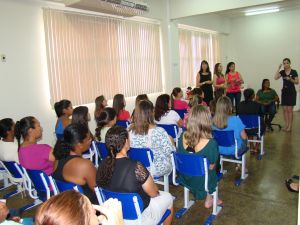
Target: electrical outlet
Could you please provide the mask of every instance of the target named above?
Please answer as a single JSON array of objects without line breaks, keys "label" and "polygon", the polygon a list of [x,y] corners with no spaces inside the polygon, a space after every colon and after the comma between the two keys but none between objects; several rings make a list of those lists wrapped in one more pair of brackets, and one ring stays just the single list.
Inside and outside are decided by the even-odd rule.
[{"label": "electrical outlet", "polygon": [[0,59],[1,57],[1,62],[6,62],[6,55],[5,54],[1,54]]}]

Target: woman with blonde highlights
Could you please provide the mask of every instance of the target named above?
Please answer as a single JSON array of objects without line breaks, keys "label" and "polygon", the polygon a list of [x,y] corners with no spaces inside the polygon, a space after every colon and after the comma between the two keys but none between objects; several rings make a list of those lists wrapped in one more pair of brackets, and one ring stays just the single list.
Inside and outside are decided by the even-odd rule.
[{"label": "woman with blonde highlights", "polygon": [[[209,111],[205,106],[197,105],[192,108],[188,118],[187,127],[187,131],[180,137],[177,151],[181,153],[201,155],[207,157],[210,163],[208,174],[208,187],[209,193],[206,193],[204,189],[204,184],[205,182],[204,177],[192,177],[180,174],[179,175],[180,179],[183,181],[184,185],[188,187],[194,195],[196,199],[204,199],[206,196],[205,205],[206,208],[210,208],[213,204],[213,199],[211,195],[216,189],[217,185],[216,164],[218,160],[219,153],[218,152],[218,146],[216,142],[212,137],[212,125]],[[218,204],[222,204],[222,202],[219,198]]]}]

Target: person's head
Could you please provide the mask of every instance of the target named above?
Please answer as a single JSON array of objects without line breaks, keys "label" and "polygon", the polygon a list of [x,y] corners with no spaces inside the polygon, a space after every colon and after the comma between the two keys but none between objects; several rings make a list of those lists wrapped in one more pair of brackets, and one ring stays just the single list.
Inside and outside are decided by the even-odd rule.
[{"label": "person's head", "polygon": [[134,117],[134,122],[131,128],[136,134],[144,135],[148,133],[149,127],[152,124],[154,124],[154,108],[152,102],[145,100],[139,103],[135,110]]},{"label": "person's head", "polygon": [[216,63],[214,67],[214,74],[218,76],[222,75],[222,72],[223,68],[221,63]]},{"label": "person's head", "polygon": [[284,58],[283,61],[283,65],[284,69],[290,69],[291,67],[291,60],[288,58]]},{"label": "person's head", "polygon": [[213,123],[217,128],[222,129],[227,127],[228,118],[230,115],[232,111],[232,104],[230,99],[226,96],[223,96],[219,98],[216,105],[216,111],[213,119]]},{"label": "person's head", "polygon": [[6,140],[13,141],[15,134],[15,125],[14,121],[10,118],[7,118],[0,120],[0,140],[2,139]]},{"label": "person's head", "polygon": [[95,99],[95,110],[94,115],[96,120],[98,115],[99,117],[99,115],[107,105],[107,101],[103,95],[99,96]]},{"label": "person's head", "polygon": [[262,84],[262,90],[266,90],[270,89],[270,83],[269,79],[263,79]]},{"label": "person's head", "polygon": [[174,99],[182,99],[183,97],[183,93],[181,89],[182,88],[176,87],[175,87],[172,92],[171,95],[171,108],[175,107],[174,106]]},{"label": "person's head", "polygon": [[0,201],[0,223],[4,222],[6,219],[9,213],[9,209],[8,208],[4,202]]},{"label": "person's head", "polygon": [[95,136],[97,137],[98,141],[101,141],[101,132],[102,128],[106,126],[108,127],[112,127],[116,124],[117,116],[116,117],[116,112],[113,108],[109,107],[106,107],[100,114],[96,120],[97,124],[97,127],[95,131]]},{"label": "person's head", "polygon": [[217,100],[221,97],[225,95],[225,90],[222,88],[218,88],[220,89],[216,89],[214,93],[214,99]]},{"label": "person's head", "polygon": [[91,203],[88,198],[84,195],[74,190],[68,190],[50,198],[40,206],[35,217],[35,225],[65,225],[69,224],[86,225],[98,225],[99,223],[98,219],[95,213],[95,211]]},{"label": "person's head", "polygon": [[90,120],[90,115],[88,109],[88,107],[84,106],[79,106],[75,108],[72,115],[72,122],[73,124],[78,123],[88,125],[88,123]]},{"label": "person's head", "polygon": [[201,63],[199,74],[200,72],[200,74],[206,72],[210,73],[210,70],[208,62],[205,60],[204,59]]},{"label": "person's head", "polygon": [[149,99],[147,95],[145,94],[141,94],[137,96],[135,100],[135,108],[139,103],[140,101],[147,100],[149,101]]},{"label": "person's head", "polygon": [[123,94],[116,94],[113,99],[113,107],[117,114],[117,116],[119,115],[120,111],[124,109],[126,105],[125,99]]},{"label": "person's head", "polygon": [[193,95],[192,98],[190,98],[188,105],[190,108],[191,108],[202,103],[203,100],[201,96],[196,94],[197,95]]},{"label": "person's head", "polygon": [[64,135],[62,140],[57,140],[56,144],[55,144],[53,153],[56,159],[58,160],[63,159],[70,155],[71,150],[72,151],[79,155],[80,155],[84,152],[90,147],[92,139],[90,133],[90,132],[87,126],[83,124],[71,124],[66,127],[64,131]]},{"label": "person's head", "polygon": [[71,101],[64,99],[60,101],[55,103],[54,106],[55,111],[58,118],[64,115],[68,117],[72,115],[73,109]]},{"label": "person's head", "polygon": [[118,126],[114,126],[108,130],[105,138],[105,142],[109,153],[109,155],[101,165],[100,169],[98,171],[96,181],[97,185],[101,187],[107,187],[109,184],[111,180],[115,164],[116,157],[118,153],[123,153],[121,154],[126,155],[128,150],[129,150],[130,146],[128,136],[129,138],[128,132],[125,127]]},{"label": "person's head", "polygon": [[20,146],[21,140],[22,137],[24,142],[25,139],[26,140],[38,141],[42,136],[42,131],[43,131],[39,121],[34,117],[33,116],[29,116],[24,118],[23,118],[19,121],[16,122],[15,129],[15,136],[18,142],[19,147]]},{"label": "person's head", "polygon": [[245,101],[252,101],[254,99],[255,95],[255,93],[253,89],[249,88],[248,88],[246,89],[245,89],[243,94],[244,94]]},{"label": "person's head", "polygon": [[160,120],[163,115],[164,115],[170,110],[171,106],[170,96],[167,94],[163,94],[159,96],[158,97],[155,104],[155,120],[158,121]]},{"label": "person's head", "polygon": [[232,72],[232,74],[235,70],[235,63],[233,62],[229,62],[227,65],[226,70],[226,74],[230,72]]},{"label": "person's head", "polygon": [[200,139],[208,139],[212,138],[212,124],[210,115],[209,111],[206,107],[199,105],[197,105],[192,108],[187,121],[187,130],[184,134],[185,139],[187,140],[187,144],[188,146],[193,148],[199,143]]},{"label": "person's head", "polygon": [[202,98],[204,98],[204,93],[202,89],[200,88],[194,88],[192,91],[192,95],[198,95]]}]

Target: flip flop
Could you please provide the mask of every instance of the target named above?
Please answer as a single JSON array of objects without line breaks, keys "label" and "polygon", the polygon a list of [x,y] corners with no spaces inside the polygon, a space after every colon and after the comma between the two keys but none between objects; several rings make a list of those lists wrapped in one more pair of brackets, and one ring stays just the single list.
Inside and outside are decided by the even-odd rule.
[{"label": "flip flop", "polygon": [[285,183],[287,188],[290,192],[294,192],[299,193],[299,191],[297,191],[291,188],[291,183],[294,182],[290,179],[286,180]]}]

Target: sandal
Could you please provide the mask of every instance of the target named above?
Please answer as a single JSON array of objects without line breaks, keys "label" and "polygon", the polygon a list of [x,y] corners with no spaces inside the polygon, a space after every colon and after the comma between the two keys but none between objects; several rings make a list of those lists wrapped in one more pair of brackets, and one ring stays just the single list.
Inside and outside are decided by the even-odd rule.
[{"label": "sandal", "polygon": [[[212,207],[213,205],[213,199],[212,199],[208,201],[207,202],[206,200],[204,205],[206,209],[207,207],[207,209]],[[223,201],[220,199],[218,199],[217,204],[218,206],[223,204]]]},{"label": "sandal", "polygon": [[299,189],[298,191],[293,189],[292,190],[291,184],[293,183],[292,179],[289,179],[285,181],[286,186],[287,188],[290,192],[294,192],[299,193]]}]

